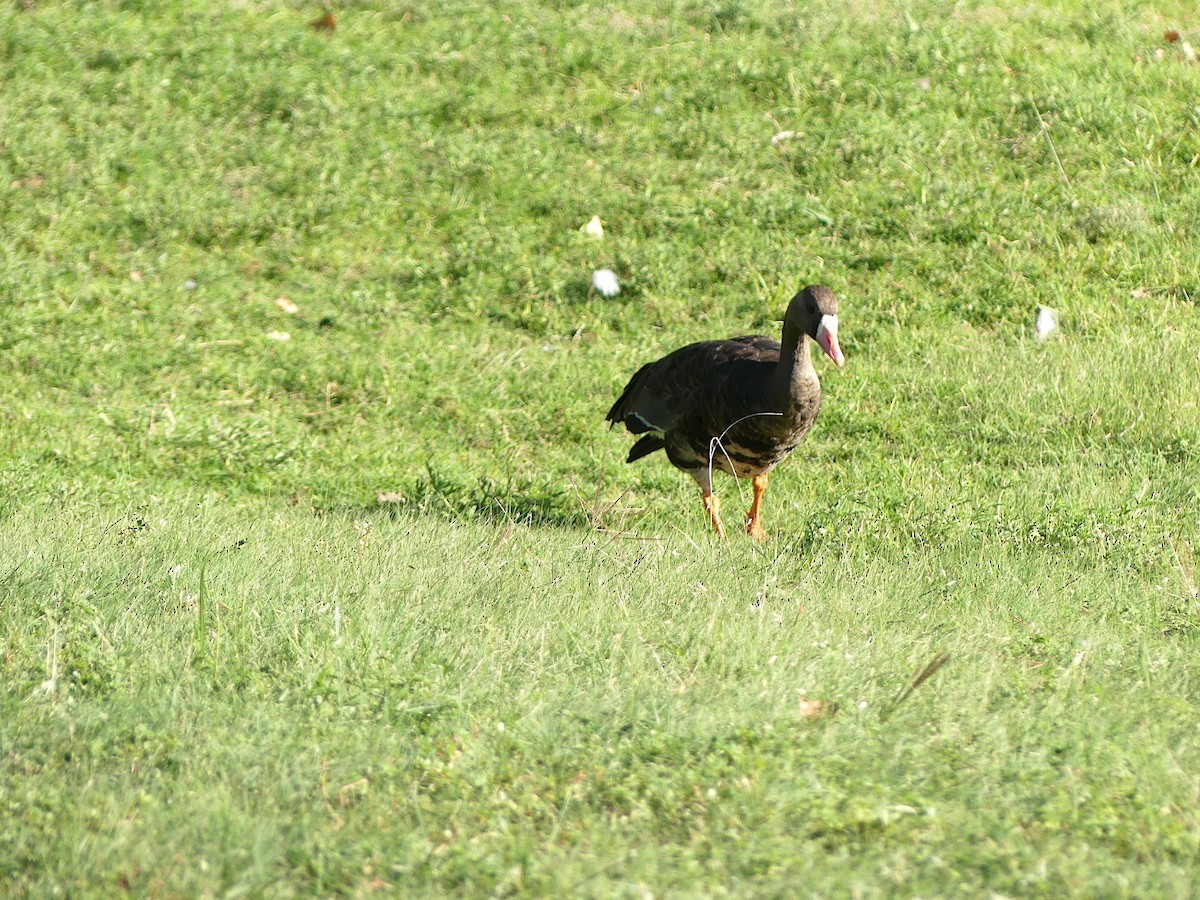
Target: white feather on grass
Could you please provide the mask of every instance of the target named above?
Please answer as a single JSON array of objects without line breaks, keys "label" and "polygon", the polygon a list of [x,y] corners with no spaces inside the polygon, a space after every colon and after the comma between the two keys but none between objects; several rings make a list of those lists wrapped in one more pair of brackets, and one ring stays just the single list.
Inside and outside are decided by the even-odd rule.
[{"label": "white feather on grass", "polygon": [[593,238],[600,239],[604,237],[604,229],[600,217],[596,214],[584,225],[582,230]]},{"label": "white feather on grass", "polygon": [[1058,314],[1055,309],[1045,306],[1039,305],[1038,310],[1038,315],[1035,327],[1037,339],[1042,342],[1052,335],[1058,328]]},{"label": "white feather on grass", "polygon": [[616,296],[620,291],[620,283],[615,273],[609,269],[601,269],[593,272],[592,279],[592,287],[607,299]]}]

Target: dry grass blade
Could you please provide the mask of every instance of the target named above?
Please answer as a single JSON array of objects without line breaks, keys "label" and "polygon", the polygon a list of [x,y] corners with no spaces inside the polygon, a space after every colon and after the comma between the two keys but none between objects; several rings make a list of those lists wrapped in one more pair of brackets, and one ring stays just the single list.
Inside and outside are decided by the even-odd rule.
[{"label": "dry grass blade", "polygon": [[1045,139],[1056,166],[1064,182],[1067,186],[1071,186],[1071,181],[1066,172],[1056,148],[1053,139],[1037,104],[1031,97],[1030,101],[1042,133]]},{"label": "dry grass blade", "polygon": [[1180,542],[1172,538],[1169,542],[1177,568],[1178,568],[1185,587],[1192,600],[1200,599],[1200,593],[1195,576],[1195,564],[1194,551],[1190,542],[1183,542],[1184,551],[1180,553]]},{"label": "dry grass blade", "polygon": [[908,685],[897,694],[888,710],[889,714],[909,697],[924,683],[928,680],[950,660],[950,654],[940,651],[926,666],[916,672]]},{"label": "dry grass blade", "polygon": [[497,549],[507,543],[509,540],[516,527],[516,523],[510,520],[505,529],[493,546],[493,549]]},{"label": "dry grass blade", "polygon": [[624,490],[613,500],[605,504],[602,497],[603,483],[603,470],[601,470],[594,497],[591,501],[585,499],[576,481],[572,479],[571,484],[581,508],[588,518],[593,529],[600,532],[622,536],[634,536],[619,526],[611,526],[608,521],[609,517],[628,493],[628,489]]}]

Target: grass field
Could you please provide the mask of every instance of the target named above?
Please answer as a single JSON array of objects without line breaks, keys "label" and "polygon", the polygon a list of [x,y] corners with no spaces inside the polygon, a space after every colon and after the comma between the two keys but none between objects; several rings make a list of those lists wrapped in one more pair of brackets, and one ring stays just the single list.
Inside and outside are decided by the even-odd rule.
[{"label": "grass field", "polygon": [[[1200,244],[1200,24],[1192,4],[810,3],[632,0],[623,4],[342,2],[333,32],[308,27],[323,8],[299,3],[25,2],[8,5],[0,29],[0,889],[14,896],[542,895],[547,896],[1197,896],[1200,859],[1200,575]],[[789,296],[812,281],[840,294],[845,369],[822,366],[825,410],[809,441],[772,478],[762,547],[740,533],[715,541],[693,482],[661,460],[624,465],[630,437],[603,428],[606,410],[637,366],[691,340],[776,329]],[[1062,328],[1043,343],[1032,332],[1039,303],[1058,309]],[[617,272],[623,292],[607,300],[588,287],[599,267]],[[732,515],[749,491],[726,479],[718,487]],[[602,240],[580,229],[600,215]]]}]

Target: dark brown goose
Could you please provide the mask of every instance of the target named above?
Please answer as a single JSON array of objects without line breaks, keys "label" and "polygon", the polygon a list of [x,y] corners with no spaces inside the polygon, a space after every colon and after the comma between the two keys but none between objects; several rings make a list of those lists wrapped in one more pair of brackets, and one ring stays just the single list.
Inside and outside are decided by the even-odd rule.
[{"label": "dark brown goose", "polygon": [[630,448],[627,463],[664,448],[671,463],[692,475],[702,489],[704,505],[719,536],[726,537],[717,499],[712,490],[712,472],[718,469],[739,478],[753,478],[753,500],[746,523],[749,532],[757,541],[766,538],[760,515],[770,470],[790,454],[813,427],[819,412],[821,393],[807,338],[811,338],[840,367],[845,359],[838,342],[838,301],[829,288],[817,285],[805,287],[791,300],[783,320],[782,343],[761,335],[690,344],[640,368],[606,416],[611,426],[621,421],[631,433],[644,435]]}]

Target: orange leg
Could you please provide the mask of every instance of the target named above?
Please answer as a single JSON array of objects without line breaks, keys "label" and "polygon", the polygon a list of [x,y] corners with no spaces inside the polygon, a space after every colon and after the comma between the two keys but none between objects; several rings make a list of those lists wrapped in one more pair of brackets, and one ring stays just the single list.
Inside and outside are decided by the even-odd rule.
[{"label": "orange leg", "polygon": [[752,505],[748,513],[747,529],[752,538],[760,542],[766,539],[766,533],[761,523],[761,513],[762,501],[768,482],[768,476],[766,472],[754,477],[752,481],[753,491],[753,498]]},{"label": "orange leg", "polygon": [[725,540],[726,536],[725,529],[719,515],[719,499],[709,490],[704,492],[703,497],[704,506],[706,510],[710,515],[712,523],[720,538]]}]

